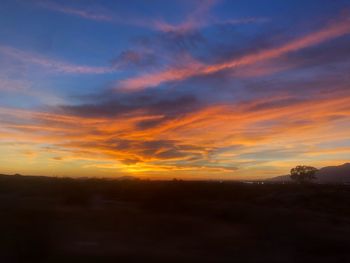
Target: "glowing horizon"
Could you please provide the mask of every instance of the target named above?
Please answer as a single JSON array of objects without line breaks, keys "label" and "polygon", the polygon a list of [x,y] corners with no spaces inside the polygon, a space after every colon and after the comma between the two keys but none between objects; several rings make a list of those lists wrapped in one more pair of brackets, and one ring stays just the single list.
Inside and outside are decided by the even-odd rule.
[{"label": "glowing horizon", "polygon": [[288,173],[291,167],[302,164],[319,167],[342,164],[350,160],[350,15],[350,5],[347,1],[325,2],[313,1],[295,4],[291,1],[227,1],[223,0],[156,2],[136,0],[132,3],[109,1],[101,1],[87,5],[80,1],[5,1],[1,11],[0,64],[0,173],[12,173],[60,176],[79,176],[114,177],[130,175],[142,178],[169,179],[260,179]]}]

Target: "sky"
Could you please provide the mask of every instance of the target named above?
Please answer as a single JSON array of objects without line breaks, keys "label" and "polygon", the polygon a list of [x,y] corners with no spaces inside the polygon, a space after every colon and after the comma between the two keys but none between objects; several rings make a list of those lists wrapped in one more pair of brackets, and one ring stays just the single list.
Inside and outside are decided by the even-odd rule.
[{"label": "sky", "polygon": [[173,0],[110,0],[0,0],[0,173],[84,177],[117,177],[126,175],[154,179],[208,179],[213,180],[260,179],[287,174],[292,167],[303,164],[318,167],[341,164],[350,161],[350,0]]}]

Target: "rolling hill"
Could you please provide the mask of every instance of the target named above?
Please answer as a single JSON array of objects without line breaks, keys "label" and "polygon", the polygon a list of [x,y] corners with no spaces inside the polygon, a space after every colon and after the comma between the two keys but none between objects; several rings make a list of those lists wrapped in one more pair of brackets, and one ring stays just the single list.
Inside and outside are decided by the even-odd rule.
[{"label": "rolling hill", "polygon": [[[345,164],[337,166],[332,166],[324,167],[319,170],[316,175],[317,176],[316,181],[316,182],[323,183],[350,183],[350,163],[345,163]],[[289,175],[281,175],[283,176],[279,176],[269,179],[268,180],[268,181],[281,182],[287,182],[291,181]]]}]

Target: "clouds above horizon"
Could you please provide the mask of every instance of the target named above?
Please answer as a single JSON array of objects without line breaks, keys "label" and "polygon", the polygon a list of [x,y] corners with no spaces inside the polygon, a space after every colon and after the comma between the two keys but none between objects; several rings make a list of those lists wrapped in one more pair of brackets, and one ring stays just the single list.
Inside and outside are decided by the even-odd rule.
[{"label": "clouds above horizon", "polygon": [[[257,178],[286,172],[291,166],[305,162],[317,166],[346,162],[350,154],[349,134],[350,130],[350,79],[349,75],[350,17],[345,2],[323,4],[310,18],[301,11],[303,3],[293,6],[288,2],[283,3],[292,10],[283,17],[273,13],[284,4],[271,2],[271,10],[255,8],[227,1],[181,1],[168,7],[161,2],[148,5],[138,0],[140,6],[146,5],[142,16],[130,4],[113,4],[107,1],[83,5],[78,0],[75,4],[65,1],[41,1],[31,4],[6,4],[16,18],[19,8],[22,17],[29,7],[38,14],[32,24],[25,25],[27,34],[19,29],[20,22],[5,18],[14,29],[5,40],[0,37],[0,56],[4,58],[0,75],[0,145],[6,155],[17,156],[18,162],[24,162],[23,172],[46,174],[43,165],[60,173],[110,175],[127,173],[158,178]],[[50,43],[44,51],[33,36],[48,28],[58,33],[50,36]],[[13,171],[18,165],[14,157],[6,166],[4,157],[0,162],[6,171]],[[124,21],[120,21],[122,11],[131,15]],[[175,8],[183,11],[176,16],[170,10]],[[46,27],[44,23],[51,14],[53,18]],[[35,95],[41,98],[34,103]],[[48,98],[60,96],[54,100]]]},{"label": "clouds above horizon", "polygon": [[58,60],[51,59],[38,54],[35,54],[21,50],[11,47],[0,45],[0,53],[6,56],[12,57],[13,58],[24,63],[28,63],[32,65],[38,65],[46,69],[62,73],[77,74],[99,74],[110,73],[116,70],[111,67],[98,67],[82,65],[77,65],[65,62]]},{"label": "clouds above horizon", "polygon": [[224,62],[210,65],[204,65],[199,62],[190,60],[188,64],[184,67],[167,69],[163,71],[151,74],[144,75],[124,80],[118,85],[124,90],[134,90],[157,87],[159,85],[166,82],[180,81],[194,76],[212,74],[220,71],[233,69],[250,65],[280,57],[288,53],[293,52],[313,46],[321,43],[350,33],[350,19],[348,16],[327,26],[317,31],[296,39],[277,47],[263,50]]}]

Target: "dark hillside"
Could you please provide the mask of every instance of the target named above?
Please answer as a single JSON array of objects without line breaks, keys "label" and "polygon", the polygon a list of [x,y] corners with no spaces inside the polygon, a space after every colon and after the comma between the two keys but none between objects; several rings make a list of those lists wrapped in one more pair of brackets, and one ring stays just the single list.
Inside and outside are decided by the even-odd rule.
[{"label": "dark hillside", "polygon": [[[316,178],[315,182],[320,183],[329,183],[338,184],[349,183],[350,185],[350,163],[345,163],[345,164],[337,166],[330,166],[321,168],[316,174]],[[267,181],[278,182],[290,182],[291,180],[289,175],[281,175],[283,176],[278,176],[270,179]]]}]

